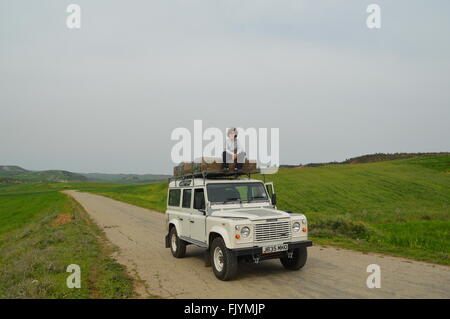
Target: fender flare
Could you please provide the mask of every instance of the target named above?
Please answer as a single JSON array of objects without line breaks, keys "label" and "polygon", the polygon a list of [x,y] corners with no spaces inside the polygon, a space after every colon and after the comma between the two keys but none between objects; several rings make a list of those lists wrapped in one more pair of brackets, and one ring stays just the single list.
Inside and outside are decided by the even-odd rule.
[{"label": "fender flare", "polygon": [[168,225],[168,234],[170,231],[170,225],[173,225],[176,229],[178,234],[180,229],[181,229],[181,225],[178,219],[174,218],[173,218],[169,220]]},{"label": "fender flare", "polygon": [[165,237],[165,247],[168,248],[170,247],[170,239],[169,237],[171,225],[173,225],[177,231],[177,233],[179,233],[180,225],[179,221],[176,219],[172,219],[168,221],[167,233]]},{"label": "fender flare", "polygon": [[208,248],[210,245],[209,238],[211,233],[216,233],[220,235],[223,239],[227,248],[230,248],[231,246],[231,242],[227,232],[224,228],[216,225],[211,228],[208,234],[207,240]]}]

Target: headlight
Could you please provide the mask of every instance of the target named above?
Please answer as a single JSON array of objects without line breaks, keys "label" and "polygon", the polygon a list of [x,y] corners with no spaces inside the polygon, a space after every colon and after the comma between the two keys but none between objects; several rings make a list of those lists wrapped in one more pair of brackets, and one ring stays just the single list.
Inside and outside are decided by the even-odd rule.
[{"label": "headlight", "polygon": [[250,234],[250,228],[248,227],[244,227],[240,230],[242,231],[240,232],[242,237],[245,238],[247,238]]},{"label": "headlight", "polygon": [[299,232],[300,230],[300,223],[298,222],[294,222],[292,226],[293,233],[294,232]]},{"label": "headlight", "polygon": [[303,222],[301,223],[305,225],[306,223],[306,219],[303,218],[301,221]]}]

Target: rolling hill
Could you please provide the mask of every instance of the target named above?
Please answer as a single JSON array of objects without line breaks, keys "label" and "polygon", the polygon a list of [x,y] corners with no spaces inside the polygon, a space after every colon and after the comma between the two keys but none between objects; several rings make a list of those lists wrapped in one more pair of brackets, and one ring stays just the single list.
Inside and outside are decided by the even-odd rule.
[{"label": "rolling hill", "polygon": [[162,180],[168,178],[168,175],[163,175],[145,174],[141,175],[135,174],[112,174],[90,173],[76,173],[63,170],[30,171],[18,166],[1,165],[0,168],[0,184],[11,184],[27,182],[92,182],[115,183],[135,183],[152,182],[156,180]]},{"label": "rolling hill", "polygon": [[85,176],[67,171],[61,170],[31,171],[25,169],[18,166],[0,166],[0,183],[7,184],[11,183],[32,182],[74,182],[79,181],[84,182],[88,180]]},{"label": "rolling hill", "polygon": [[424,152],[422,153],[380,153],[368,154],[350,158],[344,161],[340,162],[335,161],[331,162],[321,162],[304,164],[290,165],[280,165],[280,168],[287,168],[310,167],[316,167],[337,164],[358,164],[388,161],[403,159],[418,158],[450,155],[450,152]]},{"label": "rolling hill", "polygon": [[85,176],[89,181],[93,182],[114,183],[146,183],[161,180],[167,179],[170,175],[146,174],[115,174],[93,173],[81,173],[81,175]]}]

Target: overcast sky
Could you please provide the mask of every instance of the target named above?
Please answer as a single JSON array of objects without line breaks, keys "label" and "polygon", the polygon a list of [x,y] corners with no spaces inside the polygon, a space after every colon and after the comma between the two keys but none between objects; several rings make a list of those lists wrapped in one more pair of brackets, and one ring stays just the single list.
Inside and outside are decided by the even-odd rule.
[{"label": "overcast sky", "polygon": [[[204,126],[225,127],[280,127],[280,163],[287,164],[342,160],[359,155],[377,152],[411,152],[450,151],[450,4],[449,0],[417,1],[307,0],[173,0],[119,1],[104,0],[38,1],[0,0],[0,164],[19,165],[29,169],[63,169],[80,172],[133,173],[171,173],[170,151],[174,143],[169,137],[175,127],[193,128],[194,119],[204,120]],[[71,30],[66,27],[66,8],[71,3],[80,4],[82,11],[81,30]],[[368,29],[366,8],[369,3],[378,3],[382,10],[382,29]]]}]

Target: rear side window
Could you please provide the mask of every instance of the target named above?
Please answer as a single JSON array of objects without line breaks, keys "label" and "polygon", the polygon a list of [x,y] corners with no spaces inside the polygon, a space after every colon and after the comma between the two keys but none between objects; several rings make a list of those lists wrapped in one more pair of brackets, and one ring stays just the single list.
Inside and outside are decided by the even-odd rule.
[{"label": "rear side window", "polygon": [[169,196],[168,205],[171,206],[177,206],[177,208],[180,204],[181,190],[179,189],[174,189],[169,191]]},{"label": "rear side window", "polygon": [[185,208],[190,208],[191,204],[191,198],[192,190],[190,189],[185,189],[184,191],[183,189],[183,194],[182,207]]}]

